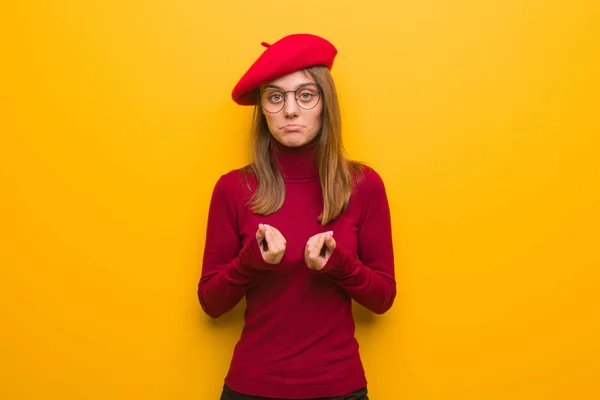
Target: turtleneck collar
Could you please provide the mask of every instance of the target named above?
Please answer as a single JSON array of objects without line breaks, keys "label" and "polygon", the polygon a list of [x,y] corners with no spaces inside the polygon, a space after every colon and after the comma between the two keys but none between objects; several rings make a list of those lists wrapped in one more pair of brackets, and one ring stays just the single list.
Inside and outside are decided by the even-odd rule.
[{"label": "turtleneck collar", "polygon": [[317,151],[318,137],[311,142],[301,147],[285,147],[272,137],[271,140],[271,152],[275,160],[284,179],[303,179],[317,177],[319,176],[317,160]]}]

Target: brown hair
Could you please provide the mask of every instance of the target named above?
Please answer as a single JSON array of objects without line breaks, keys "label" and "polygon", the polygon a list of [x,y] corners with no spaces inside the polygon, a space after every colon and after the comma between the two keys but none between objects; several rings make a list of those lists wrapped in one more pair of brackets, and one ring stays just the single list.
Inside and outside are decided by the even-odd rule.
[{"label": "brown hair", "polygon": [[[351,195],[357,178],[361,177],[361,164],[348,158],[342,143],[340,109],[335,84],[328,68],[321,66],[315,66],[305,69],[321,89],[324,103],[322,113],[322,127],[318,138],[317,151],[317,159],[323,199],[323,212],[317,217],[321,225],[325,225],[333,220],[346,210]],[[285,197],[285,188],[283,180],[270,151],[271,134],[259,103],[255,106],[251,134],[251,149],[253,162],[242,170],[253,173],[259,183],[249,202],[253,212],[262,215],[268,215],[278,210],[283,204]]]}]

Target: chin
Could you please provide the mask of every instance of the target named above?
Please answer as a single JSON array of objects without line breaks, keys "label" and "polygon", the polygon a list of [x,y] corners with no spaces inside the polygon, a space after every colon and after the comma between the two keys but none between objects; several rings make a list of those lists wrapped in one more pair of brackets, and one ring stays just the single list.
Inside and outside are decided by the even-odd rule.
[{"label": "chin", "polygon": [[299,135],[287,134],[280,138],[280,143],[287,147],[299,147],[304,145],[308,143],[308,142],[307,138],[302,135]]},{"label": "chin", "polygon": [[306,144],[306,142],[304,141],[284,141],[283,145],[284,144],[287,147],[300,147]]}]

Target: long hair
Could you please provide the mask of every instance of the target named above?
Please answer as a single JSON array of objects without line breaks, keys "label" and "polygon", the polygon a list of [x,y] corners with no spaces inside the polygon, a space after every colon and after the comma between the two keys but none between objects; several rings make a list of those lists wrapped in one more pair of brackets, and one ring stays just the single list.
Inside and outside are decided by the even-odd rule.
[{"label": "long hair", "polygon": [[[317,159],[323,202],[323,211],[317,218],[322,226],[332,221],[345,211],[357,181],[362,175],[361,164],[348,158],[345,151],[342,140],[341,115],[335,84],[328,68],[323,66],[316,66],[305,69],[311,76],[322,90],[323,102],[321,130],[317,138]],[[265,117],[262,112],[260,104],[256,104],[254,111],[251,133],[251,146],[252,163],[242,169],[246,173],[250,172],[256,177],[258,184],[252,196],[249,201],[252,211],[261,215],[267,215],[275,212],[283,205],[285,198],[285,187],[283,179],[272,156],[270,147],[271,135]]]}]

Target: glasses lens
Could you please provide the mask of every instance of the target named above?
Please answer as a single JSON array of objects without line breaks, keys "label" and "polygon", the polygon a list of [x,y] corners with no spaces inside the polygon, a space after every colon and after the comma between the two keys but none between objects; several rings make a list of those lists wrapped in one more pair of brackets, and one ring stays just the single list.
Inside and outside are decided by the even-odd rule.
[{"label": "glasses lens", "polygon": [[[295,91],[295,99],[299,107],[306,110],[309,110],[313,108],[319,103],[320,97],[320,92],[317,85],[313,84],[309,84],[303,86]],[[260,98],[261,104],[264,110],[270,113],[276,113],[282,110],[285,104],[287,92],[283,92],[275,89],[267,89],[262,93]]]},{"label": "glasses lens", "polygon": [[319,101],[320,93],[316,85],[311,84],[298,89],[296,92],[296,96],[297,102],[300,107],[304,109],[312,109],[317,105]]},{"label": "glasses lens", "polygon": [[261,104],[264,110],[270,113],[275,113],[279,111],[283,108],[285,102],[283,93],[279,91],[269,89],[261,94]]}]

